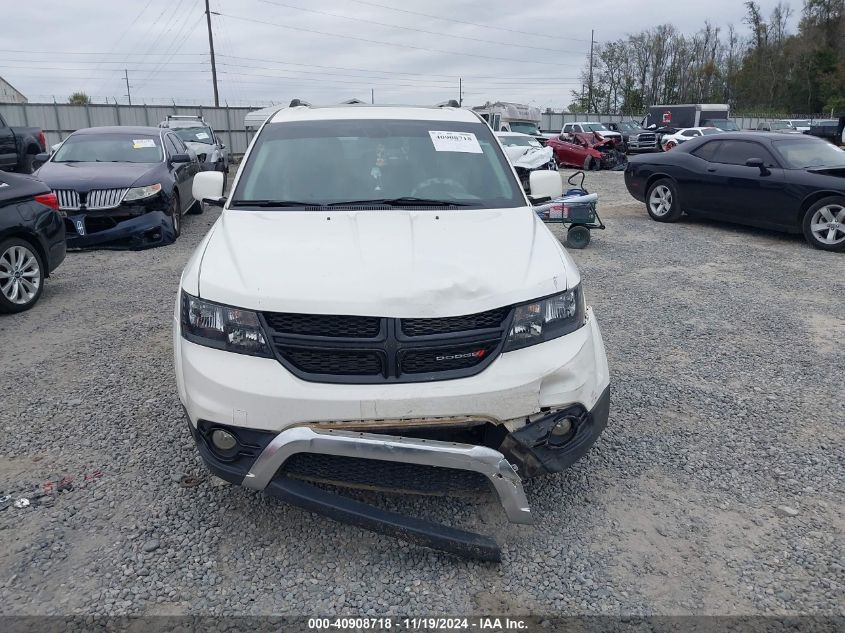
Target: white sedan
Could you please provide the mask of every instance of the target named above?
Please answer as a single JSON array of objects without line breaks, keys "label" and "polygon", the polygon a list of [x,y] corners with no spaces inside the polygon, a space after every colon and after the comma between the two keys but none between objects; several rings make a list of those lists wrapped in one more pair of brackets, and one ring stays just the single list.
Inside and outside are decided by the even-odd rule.
[{"label": "white sedan", "polygon": [[670,135],[664,135],[661,139],[661,147],[665,152],[688,140],[702,136],[723,133],[721,129],[714,127],[694,127],[692,128],[684,128],[679,130],[675,133]]}]

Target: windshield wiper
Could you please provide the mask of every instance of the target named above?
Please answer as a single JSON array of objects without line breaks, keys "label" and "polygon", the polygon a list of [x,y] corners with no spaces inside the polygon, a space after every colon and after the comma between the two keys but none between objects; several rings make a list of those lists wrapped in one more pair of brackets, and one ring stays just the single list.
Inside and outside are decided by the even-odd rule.
[{"label": "windshield wiper", "polygon": [[364,206],[378,205],[395,206],[437,206],[441,207],[458,206],[470,206],[469,203],[458,202],[451,200],[444,200],[404,196],[405,197],[358,200],[353,200],[326,204],[327,207],[342,207],[359,205]]},{"label": "windshield wiper", "polygon": [[230,206],[245,206],[268,207],[322,207],[326,205],[320,203],[295,201],[291,200],[276,200],[268,199],[246,200],[241,199],[230,202]]}]

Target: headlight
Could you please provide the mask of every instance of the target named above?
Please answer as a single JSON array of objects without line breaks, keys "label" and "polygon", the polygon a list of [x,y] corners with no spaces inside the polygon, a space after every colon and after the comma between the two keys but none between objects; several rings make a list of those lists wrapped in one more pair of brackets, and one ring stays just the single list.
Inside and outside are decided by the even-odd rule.
[{"label": "headlight", "polygon": [[206,301],[182,292],[181,311],[181,335],[190,341],[201,345],[243,354],[266,357],[272,357],[263,332],[257,313]]},{"label": "headlight", "polygon": [[143,187],[130,188],[125,195],[123,200],[128,202],[147,198],[155,195],[161,191],[161,184],[155,184]]},{"label": "headlight", "polygon": [[565,292],[542,299],[516,306],[513,321],[503,351],[507,352],[550,340],[572,332],[584,325],[586,307],[580,285]]}]

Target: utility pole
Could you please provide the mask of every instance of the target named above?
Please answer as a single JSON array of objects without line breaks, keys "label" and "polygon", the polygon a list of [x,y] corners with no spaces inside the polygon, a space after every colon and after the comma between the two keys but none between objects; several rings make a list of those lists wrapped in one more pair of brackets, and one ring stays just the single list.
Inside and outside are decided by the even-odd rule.
[{"label": "utility pole", "polygon": [[371,88],[371,104],[374,104],[374,88]]},{"label": "utility pole", "polygon": [[131,107],[132,104],[131,99],[131,95],[130,86],[128,78],[128,70],[126,69],[124,70],[127,93],[128,102]]},{"label": "utility pole", "polygon": [[210,17],[211,13],[209,6],[209,0],[205,0],[205,12],[207,20],[208,35],[209,41],[210,55],[215,107],[219,107],[219,99],[217,81],[217,77],[215,59],[211,21]]},{"label": "utility pole", "polygon": [[462,87],[462,79],[463,78],[459,77],[459,98],[458,103],[459,101],[459,106],[462,106],[462,100],[463,96]]},{"label": "utility pole", "polygon": [[589,67],[589,82],[588,97],[587,112],[589,113],[593,103],[593,65],[594,43],[594,30],[591,30],[590,54]]}]

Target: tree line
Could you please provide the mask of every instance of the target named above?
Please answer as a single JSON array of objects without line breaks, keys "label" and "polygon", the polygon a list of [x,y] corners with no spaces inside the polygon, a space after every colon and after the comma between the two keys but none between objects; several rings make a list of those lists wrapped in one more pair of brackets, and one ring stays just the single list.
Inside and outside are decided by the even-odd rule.
[{"label": "tree line", "polygon": [[845,113],[845,0],[804,0],[796,32],[791,32],[789,26],[794,15],[789,5],[781,1],[766,17],[756,1],[745,1],[746,14],[741,30],[733,25],[722,28],[708,23],[696,33],[684,34],[668,23],[597,46],[594,51],[591,83],[589,61],[582,72],[583,89],[572,93],[573,101],[569,110],[641,115],[650,105],[680,103],[729,103],[734,112],[773,116],[800,113]]}]

